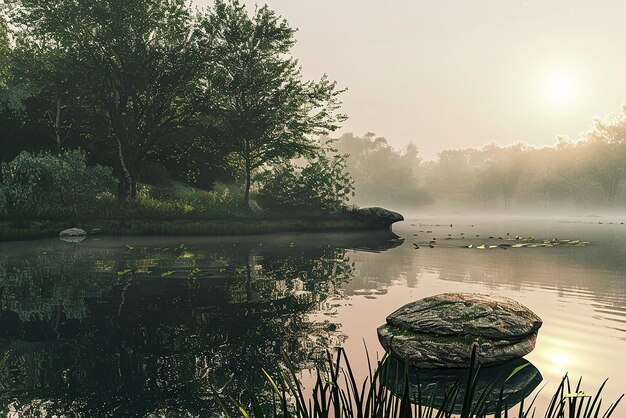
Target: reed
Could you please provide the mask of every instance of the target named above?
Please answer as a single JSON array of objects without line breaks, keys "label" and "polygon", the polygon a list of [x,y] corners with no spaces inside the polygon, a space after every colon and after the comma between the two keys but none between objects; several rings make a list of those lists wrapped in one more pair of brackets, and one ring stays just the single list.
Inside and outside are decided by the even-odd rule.
[{"label": "reed", "polygon": [[[237,398],[212,391],[226,417],[240,416],[261,418],[270,417],[327,418],[447,418],[451,417],[468,418],[480,418],[491,416],[498,418],[526,418],[541,416],[535,405],[537,394],[527,402],[523,400],[515,405],[508,405],[501,388],[494,382],[479,390],[476,384],[481,371],[473,349],[468,377],[445,389],[444,399],[435,405],[435,391],[427,398],[418,389],[417,400],[409,394],[408,375],[409,369],[405,362],[403,373],[391,373],[392,362],[386,354],[372,369],[368,353],[369,374],[363,382],[357,382],[349,361],[343,349],[339,349],[335,357],[328,353],[323,364],[316,368],[316,380],[311,396],[305,396],[305,391],[288,356],[283,353],[285,368],[276,376],[272,376],[264,370],[262,371],[273,392],[273,399],[270,405],[263,405],[258,395],[246,387],[244,397]],[[561,381],[543,415],[546,418],[607,418],[612,416],[623,395],[603,410],[601,396],[606,380],[594,395],[583,394],[580,379],[573,391],[567,374]],[[390,387],[397,387],[398,382],[389,381],[398,378],[403,380],[400,391],[391,391]],[[495,407],[491,405],[489,411],[487,399],[495,394],[497,399]],[[511,378],[519,371],[515,369],[507,379]]]}]

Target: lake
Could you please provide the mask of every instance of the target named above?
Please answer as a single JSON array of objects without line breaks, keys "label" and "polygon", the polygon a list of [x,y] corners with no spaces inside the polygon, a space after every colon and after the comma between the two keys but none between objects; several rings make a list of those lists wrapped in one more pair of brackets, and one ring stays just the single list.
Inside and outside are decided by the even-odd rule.
[{"label": "lake", "polygon": [[[250,237],[91,237],[77,244],[54,240],[0,243],[0,403],[7,416],[44,415],[57,411],[69,416],[205,416],[218,413],[209,387],[240,396],[244,382],[268,399],[272,397],[260,369],[276,370],[283,348],[301,373],[303,384],[312,386],[312,369],[327,347],[344,346],[359,377],[367,375],[365,344],[372,357],[383,354],[375,332],[388,314],[409,301],[444,292],[483,292],[509,296],[527,306],[544,320],[535,350],[526,357],[547,386],[536,398],[541,412],[566,371],[575,380],[583,376],[582,389],[591,394],[608,378],[603,405],[615,401],[626,389],[626,226],[621,219],[587,217],[563,219],[471,217],[422,217],[394,225],[394,231],[402,240],[389,232],[276,234]],[[585,246],[476,249],[477,245],[515,242],[515,236],[591,242]],[[626,414],[623,404],[614,416]]]}]

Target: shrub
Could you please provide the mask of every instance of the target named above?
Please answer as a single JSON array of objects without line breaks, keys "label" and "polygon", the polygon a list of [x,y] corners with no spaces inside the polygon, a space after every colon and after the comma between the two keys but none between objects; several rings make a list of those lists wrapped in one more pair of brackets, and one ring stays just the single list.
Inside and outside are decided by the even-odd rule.
[{"label": "shrub", "polygon": [[57,155],[46,153],[33,154],[28,152],[22,152],[11,162],[3,165],[1,170],[0,201],[4,200],[5,212],[7,216],[20,219],[54,219],[93,214],[98,207],[98,194],[105,192],[110,192],[114,189],[115,181],[110,168],[101,166],[87,166],[85,153],[80,150],[69,150]]},{"label": "shrub", "polygon": [[276,209],[288,209],[293,208],[319,210],[332,213],[344,210],[350,197],[354,195],[353,181],[346,170],[346,155],[331,154],[323,150],[309,160],[305,167],[296,167],[289,161],[281,161],[271,169],[261,174],[258,178],[262,185],[260,192],[260,199],[264,205]]},{"label": "shrub", "polygon": [[206,219],[241,216],[247,213],[241,204],[243,197],[239,192],[228,187],[217,187],[212,191],[208,191],[189,186],[175,181],[171,181],[165,186],[154,186],[140,185],[136,199],[129,201],[122,201],[117,203],[112,212],[113,217],[128,219],[159,219],[164,220],[187,219]]}]

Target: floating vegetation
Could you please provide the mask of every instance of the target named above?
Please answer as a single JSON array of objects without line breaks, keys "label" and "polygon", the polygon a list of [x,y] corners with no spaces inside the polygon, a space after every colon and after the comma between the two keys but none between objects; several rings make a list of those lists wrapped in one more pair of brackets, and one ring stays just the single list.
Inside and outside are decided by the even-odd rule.
[{"label": "floating vegetation", "polygon": [[487,243],[483,243],[478,245],[465,245],[461,248],[492,249],[500,248],[503,249],[513,248],[517,249],[522,248],[539,248],[562,247],[583,247],[591,245],[591,242],[578,240],[561,240],[557,239],[549,240],[535,241],[533,237],[517,237],[512,241],[525,241],[512,244],[500,244],[496,245]]}]

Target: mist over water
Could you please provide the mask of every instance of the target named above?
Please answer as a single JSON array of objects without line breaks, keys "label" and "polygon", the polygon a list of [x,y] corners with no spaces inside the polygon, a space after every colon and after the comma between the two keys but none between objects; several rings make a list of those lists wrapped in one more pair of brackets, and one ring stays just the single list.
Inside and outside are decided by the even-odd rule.
[{"label": "mist over water", "polygon": [[454,148],[441,150],[435,160],[424,160],[419,153],[419,148],[412,143],[401,149],[393,148],[386,138],[370,133],[362,135],[344,134],[331,143],[339,152],[347,155],[347,170],[354,181],[356,194],[350,201],[359,206],[385,206],[409,215],[418,214],[477,215],[484,214],[562,216],[618,215],[626,213],[626,144],[623,133],[626,128],[626,106],[620,111],[594,121],[590,129],[575,142],[561,136],[554,147],[533,147],[521,142],[506,147],[493,143],[480,148]]}]

